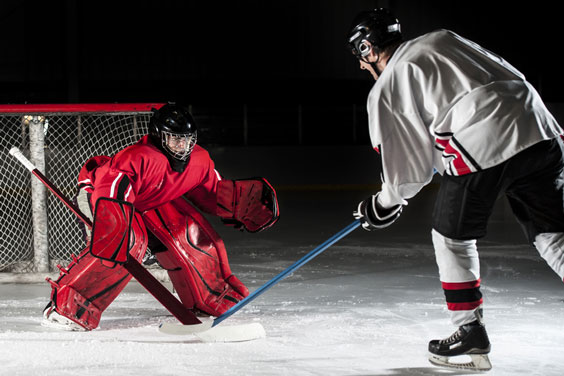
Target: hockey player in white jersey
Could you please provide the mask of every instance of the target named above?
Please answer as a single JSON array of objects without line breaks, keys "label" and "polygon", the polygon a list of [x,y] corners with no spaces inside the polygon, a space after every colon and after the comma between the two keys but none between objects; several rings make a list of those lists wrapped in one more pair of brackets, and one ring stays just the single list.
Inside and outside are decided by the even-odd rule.
[{"label": "hockey player in white jersey", "polygon": [[[361,69],[368,71],[376,81],[368,96],[369,131],[373,148],[380,154],[382,162],[382,186],[380,191],[359,203],[354,215],[367,231],[391,225],[400,215],[410,199],[431,181],[435,170],[442,175],[440,188],[433,212],[432,236],[440,278],[453,324],[459,328],[450,337],[429,342],[430,362],[442,366],[486,370],[492,368],[488,356],[490,344],[482,318],[483,299],[480,290],[480,271],[476,240],[485,235],[487,223],[498,195],[505,194],[528,239],[560,278],[564,279],[564,171],[562,135],[564,131],[547,109],[536,91],[520,72],[503,59],[472,42],[448,30],[439,30],[408,41],[403,40],[398,20],[385,8],[360,13],[355,20],[348,41],[353,54],[359,59]],[[471,355],[471,362],[460,363],[451,358],[458,355]]]}]

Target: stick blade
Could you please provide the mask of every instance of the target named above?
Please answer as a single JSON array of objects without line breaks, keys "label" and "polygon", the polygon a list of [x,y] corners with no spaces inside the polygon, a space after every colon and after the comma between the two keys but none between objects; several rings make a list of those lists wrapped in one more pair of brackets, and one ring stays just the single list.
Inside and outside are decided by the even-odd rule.
[{"label": "stick blade", "polygon": [[239,342],[250,341],[266,337],[266,333],[263,327],[260,323],[255,323],[229,326],[221,325],[213,327],[213,320],[204,320],[201,324],[189,325],[183,325],[179,323],[162,323],[159,327],[159,331],[166,334],[177,335],[193,335],[203,342]]},{"label": "stick blade", "polygon": [[211,329],[213,324],[213,320],[200,319],[202,322],[199,324],[194,324],[184,325],[180,323],[176,322],[173,323],[169,322],[160,323],[159,327],[159,331],[162,333],[174,335],[191,335]]}]

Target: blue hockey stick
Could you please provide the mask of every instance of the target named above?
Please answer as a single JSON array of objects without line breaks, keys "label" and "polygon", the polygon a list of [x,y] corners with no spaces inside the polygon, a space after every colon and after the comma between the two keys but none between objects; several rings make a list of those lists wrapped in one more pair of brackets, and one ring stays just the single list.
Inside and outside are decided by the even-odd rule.
[{"label": "blue hockey stick", "polygon": [[286,277],[314,258],[341,239],[360,226],[360,221],[357,220],[352,223],[330,238],[289,267],[249,295],[244,299],[214,320],[212,327],[217,325],[235,313],[262,294]]}]

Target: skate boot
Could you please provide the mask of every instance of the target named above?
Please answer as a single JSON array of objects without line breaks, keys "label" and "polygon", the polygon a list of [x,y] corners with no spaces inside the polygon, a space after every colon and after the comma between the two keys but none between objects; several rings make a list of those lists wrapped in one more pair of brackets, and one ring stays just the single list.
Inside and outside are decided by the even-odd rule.
[{"label": "skate boot", "polygon": [[49,302],[43,311],[43,319],[41,323],[42,326],[47,327],[70,331],[86,331],[86,329],[75,322],[57,312],[52,302]]},{"label": "skate boot", "polygon": [[158,262],[156,256],[151,254],[148,252],[147,252],[144,257],[142,263],[142,264],[146,266],[150,266],[156,263],[158,264]]},{"label": "skate boot", "polygon": [[[479,371],[485,371],[490,370],[492,366],[487,354],[490,352],[490,343],[484,325],[478,320],[468,324],[460,326],[458,330],[449,337],[441,340],[433,340],[429,342],[429,350],[430,354],[429,361],[434,365],[451,368],[465,369]],[[456,362],[452,361],[452,357],[463,356],[468,356],[472,359],[468,362]]]}]

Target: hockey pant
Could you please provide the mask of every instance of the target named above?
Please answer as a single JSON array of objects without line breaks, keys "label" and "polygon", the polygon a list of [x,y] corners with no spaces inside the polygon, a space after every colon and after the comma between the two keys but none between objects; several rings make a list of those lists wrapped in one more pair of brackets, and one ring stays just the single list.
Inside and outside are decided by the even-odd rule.
[{"label": "hockey pant", "polygon": [[530,243],[535,245],[539,253],[562,280],[564,279],[564,175],[563,144],[560,138],[541,142],[526,149],[500,165],[474,173],[460,176],[444,175],[433,213],[433,227],[432,236],[440,278],[453,323],[459,326],[475,320],[474,311],[481,308],[483,301],[480,289],[480,268],[476,240],[486,235],[487,222],[493,210],[495,202],[500,194],[505,194],[515,216],[522,227]]},{"label": "hockey pant", "polygon": [[[196,309],[208,314],[218,316],[249,294],[248,290],[231,272],[222,240],[201,214],[182,198],[173,204],[169,203],[141,215],[137,213],[133,219],[129,254],[141,263],[149,241],[146,225],[160,241],[155,247],[157,260],[167,270],[175,289],[184,305],[190,309]],[[57,312],[89,330],[96,328],[104,311],[126,286],[132,276],[121,265],[96,258],[89,253],[88,246],[65,268],[60,267],[61,272],[57,281],[49,281],[52,286],[51,300]]]}]

